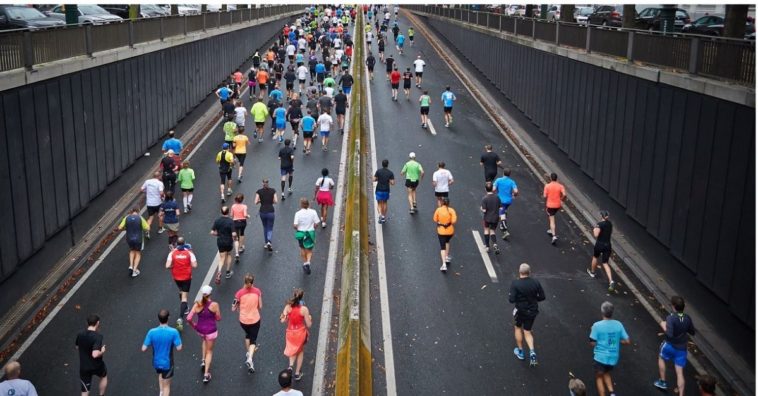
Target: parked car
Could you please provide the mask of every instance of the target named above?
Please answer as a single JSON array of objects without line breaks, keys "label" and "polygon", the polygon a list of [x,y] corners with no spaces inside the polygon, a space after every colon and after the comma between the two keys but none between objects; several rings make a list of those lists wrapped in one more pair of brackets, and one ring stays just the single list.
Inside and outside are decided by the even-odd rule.
[{"label": "parked car", "polygon": [[[707,15],[696,20],[689,24],[685,24],[681,32],[687,33],[714,36],[722,36],[724,31],[724,19],[722,16],[712,15]],[[749,21],[747,21],[745,31],[745,39],[754,39],[755,35],[755,25]]]},{"label": "parked car", "polygon": [[526,7],[525,5],[513,5],[509,6],[506,12],[507,16],[523,16],[525,15]]},{"label": "parked car", "polygon": [[595,11],[588,16],[588,23],[594,25],[610,26],[615,27],[622,27],[623,6],[619,5],[603,5],[596,8]]},{"label": "parked car", "polygon": [[167,16],[171,15],[170,14],[170,10],[168,11],[161,7],[155,4],[140,4],[140,16],[144,18]]},{"label": "parked car", "polygon": [[18,5],[0,5],[0,29],[6,30],[9,29],[20,29],[24,28],[31,29],[36,29],[60,26],[64,26],[65,22],[55,18],[48,17],[37,9],[30,7]]},{"label": "parked car", "polygon": [[560,5],[550,5],[548,9],[547,18],[545,18],[549,21],[556,21],[560,20]]},{"label": "parked car", "polygon": [[[206,8],[208,12],[217,12],[221,10],[221,5],[219,4],[207,4],[207,8]],[[237,10],[236,9],[236,5],[232,4],[227,4],[227,11]],[[472,5],[472,9],[473,11],[473,7]]]},{"label": "parked car", "polygon": [[575,8],[574,13],[574,21],[580,24],[586,24],[588,20],[589,15],[593,13],[595,8],[591,7],[587,6],[588,7],[581,7]]},{"label": "parked car", "polygon": [[[101,7],[93,4],[79,4],[77,8],[78,14],[78,20],[79,24],[105,24],[123,20],[123,18],[110,13]],[[65,10],[63,5],[58,5],[53,8],[47,15],[54,18],[65,21]]]},{"label": "parked car", "polygon": [[[639,29],[648,30],[653,30],[657,31],[662,30],[662,21],[661,17],[663,8],[659,7],[648,7],[639,12],[638,16],[635,19],[635,27]],[[691,22],[688,13],[683,9],[677,8],[675,12],[674,31],[681,31],[685,25]]]},{"label": "parked car", "polygon": [[[167,12],[162,8],[156,5],[150,4],[139,4],[139,17],[144,18],[156,17],[169,15],[171,12]],[[112,14],[116,15],[125,19],[129,19],[129,5],[109,4],[98,5]]]},{"label": "parked car", "polygon": [[97,6],[101,7],[110,13],[118,16],[124,19],[129,19],[129,4],[100,4]]}]

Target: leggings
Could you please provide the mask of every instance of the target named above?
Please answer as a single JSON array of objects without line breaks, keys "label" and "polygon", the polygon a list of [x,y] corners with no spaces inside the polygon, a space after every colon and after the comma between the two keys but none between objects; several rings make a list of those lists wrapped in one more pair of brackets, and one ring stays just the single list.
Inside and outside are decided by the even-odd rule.
[{"label": "leggings", "polygon": [[275,217],[275,212],[270,212],[266,213],[262,212],[259,213],[262,223],[264,231],[264,238],[266,243],[271,242],[272,236]]}]

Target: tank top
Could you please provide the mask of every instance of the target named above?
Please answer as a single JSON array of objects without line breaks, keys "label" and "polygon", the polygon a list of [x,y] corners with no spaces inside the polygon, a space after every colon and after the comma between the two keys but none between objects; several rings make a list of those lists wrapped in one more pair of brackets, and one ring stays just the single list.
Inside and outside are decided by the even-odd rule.
[{"label": "tank top", "polygon": [[231,209],[232,219],[235,221],[239,221],[248,219],[247,218],[247,205],[238,203],[236,203],[232,205]]},{"label": "tank top", "polygon": [[216,314],[210,311],[209,307],[212,302],[211,300],[208,300],[207,304],[204,305],[202,310],[198,314],[198,321],[196,326],[196,330],[201,334],[205,335],[213,333],[217,331]]},{"label": "tank top", "polygon": [[304,324],[304,317],[301,313],[301,304],[291,308],[289,315],[288,330],[296,330],[302,328]]}]

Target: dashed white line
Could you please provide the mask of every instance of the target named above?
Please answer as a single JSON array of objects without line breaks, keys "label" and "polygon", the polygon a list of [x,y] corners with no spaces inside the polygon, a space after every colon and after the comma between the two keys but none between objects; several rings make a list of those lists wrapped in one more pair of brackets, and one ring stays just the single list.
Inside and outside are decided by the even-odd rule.
[{"label": "dashed white line", "polygon": [[472,229],[472,233],[476,244],[484,263],[486,269],[493,283],[498,283],[498,279],[488,253],[485,249],[482,239],[478,231]]}]

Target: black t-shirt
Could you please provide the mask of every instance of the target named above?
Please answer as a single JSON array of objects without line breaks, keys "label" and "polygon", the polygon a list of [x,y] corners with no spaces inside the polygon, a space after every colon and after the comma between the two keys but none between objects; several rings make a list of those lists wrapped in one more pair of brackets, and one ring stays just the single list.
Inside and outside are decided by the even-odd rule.
[{"label": "black t-shirt", "polygon": [[233,114],[234,112],[235,106],[232,100],[228,100],[223,104],[222,108],[224,113],[227,114]]},{"label": "black t-shirt", "polygon": [[326,72],[328,73],[332,68],[332,64],[331,60],[327,59],[325,59],[323,63],[324,63]]},{"label": "black t-shirt", "polygon": [[301,108],[303,103],[299,98],[295,99],[292,99],[289,103],[291,107],[297,108]]},{"label": "black t-shirt", "polygon": [[596,240],[596,244],[599,245],[610,247],[611,243],[611,236],[613,228],[612,223],[608,220],[604,220],[597,223],[595,227],[600,228],[600,232]]},{"label": "black t-shirt", "polygon": [[230,245],[233,243],[232,233],[234,225],[233,226],[233,221],[230,217],[226,216],[219,217],[214,223],[212,230],[217,231],[217,241],[219,244]]},{"label": "black t-shirt", "polygon": [[354,82],[353,76],[349,74],[346,74],[341,77],[340,82],[343,87],[352,87],[352,86]]},{"label": "black t-shirt", "polygon": [[284,79],[285,79],[287,83],[292,84],[296,80],[296,76],[294,72],[290,71],[289,71],[284,75]]},{"label": "black t-shirt", "polygon": [[280,169],[289,169],[293,167],[293,157],[294,151],[291,147],[287,146],[282,148],[279,152],[280,164]]},{"label": "black t-shirt", "polygon": [[308,63],[310,72],[311,71],[314,71],[317,64],[318,63],[316,59],[315,58],[311,58]]},{"label": "black t-shirt", "polygon": [[371,67],[373,67],[374,66],[376,61],[374,57],[372,56],[368,56],[366,60],[366,64]]},{"label": "black t-shirt", "polygon": [[378,47],[380,51],[383,51],[385,47],[385,44],[383,40],[379,40],[378,43]]},{"label": "black t-shirt", "polygon": [[403,79],[405,83],[410,84],[411,81],[413,76],[411,72],[407,71],[403,73]]},{"label": "black t-shirt", "polygon": [[389,71],[393,70],[394,59],[391,57],[389,57],[385,59],[386,67],[387,70]]},{"label": "black t-shirt", "polygon": [[533,316],[537,315],[538,311],[538,302],[545,300],[545,295],[541,285],[537,280],[529,277],[525,278],[520,278],[512,281],[509,293],[509,302],[515,303],[515,306],[522,315]]},{"label": "black t-shirt", "polygon": [[345,110],[347,105],[347,100],[348,100],[347,96],[343,93],[338,93],[334,98],[335,108],[338,110]]},{"label": "black t-shirt", "polygon": [[303,114],[301,108],[299,107],[290,107],[287,112],[286,115],[287,119],[290,121],[296,122],[303,118]]},{"label": "black t-shirt", "polygon": [[256,193],[260,199],[260,213],[270,213],[274,212],[273,200],[277,190],[270,188],[263,188],[259,189]]},{"label": "black t-shirt", "polygon": [[486,194],[482,200],[481,205],[484,210],[483,220],[488,223],[497,223],[499,219],[499,214],[500,202],[499,198],[497,194]]},{"label": "black t-shirt", "polygon": [[95,331],[89,330],[85,330],[78,334],[75,343],[78,349],[80,360],[80,372],[96,371],[100,370],[104,365],[102,357],[96,358],[92,358],[92,350],[101,350],[103,343],[103,336]]},{"label": "black t-shirt", "polygon": [[174,158],[166,156],[161,159],[161,164],[163,171],[164,175],[171,176],[175,174],[174,170],[175,162]]},{"label": "black t-shirt", "polygon": [[486,172],[491,173],[497,173],[497,165],[500,160],[499,156],[494,152],[485,152],[481,157],[480,161],[483,165]]},{"label": "black t-shirt", "polygon": [[377,170],[374,176],[377,180],[376,191],[390,191],[390,181],[394,180],[394,176],[393,172],[386,168],[382,168]]},{"label": "black t-shirt", "polygon": [[332,100],[333,99],[328,96],[325,95],[320,97],[318,103],[322,111],[325,109],[327,109],[331,108],[332,104]]}]

